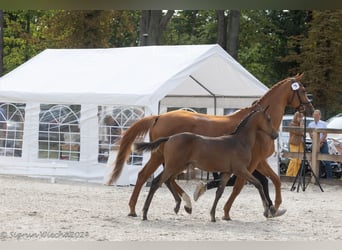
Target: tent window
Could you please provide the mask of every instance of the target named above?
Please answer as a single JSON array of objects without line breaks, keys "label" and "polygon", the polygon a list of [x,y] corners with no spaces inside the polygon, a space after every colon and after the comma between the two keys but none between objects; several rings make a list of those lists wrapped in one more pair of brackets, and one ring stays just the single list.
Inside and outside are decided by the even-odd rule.
[{"label": "tent window", "polygon": [[23,134],[23,130],[25,117],[25,104],[11,103],[0,103],[0,155],[4,156],[15,157],[21,157],[22,155]]},{"label": "tent window", "polygon": [[167,113],[168,112],[181,109],[181,110],[185,110],[190,111],[195,113],[199,113],[206,114],[207,112],[207,108],[203,108],[187,107],[182,107],[184,108],[178,107],[168,107],[167,109]]},{"label": "tent window", "polygon": [[224,112],[223,110],[224,114],[224,115],[228,115],[238,110],[238,108],[224,108]]},{"label": "tent window", "polygon": [[80,151],[80,129],[79,125],[81,105],[41,105],[40,110],[39,119],[39,159],[55,159],[66,160],[79,161]]},{"label": "tent window", "polygon": [[[145,112],[143,107],[133,107],[111,106],[98,106],[99,128],[99,145],[98,162],[107,163],[110,151],[114,150],[118,150],[120,140],[123,132],[127,129],[136,121],[144,117]],[[127,164],[142,165],[143,154],[136,154],[132,153]]]}]

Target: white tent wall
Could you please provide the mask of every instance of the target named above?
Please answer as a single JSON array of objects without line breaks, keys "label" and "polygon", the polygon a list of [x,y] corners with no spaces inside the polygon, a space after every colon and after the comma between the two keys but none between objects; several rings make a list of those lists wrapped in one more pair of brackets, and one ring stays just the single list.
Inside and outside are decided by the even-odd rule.
[{"label": "white tent wall", "polygon": [[[39,148],[38,144],[39,120],[40,104],[34,103],[28,103],[26,106],[26,116],[23,136],[22,157],[11,157],[4,155],[0,156],[0,174],[26,175],[29,176],[58,178],[97,182],[105,182],[107,176],[111,170],[113,162],[105,164],[98,162],[99,142],[99,136],[98,105],[87,104],[81,105],[80,126],[80,157],[79,161],[73,161],[57,159],[43,159],[38,157]],[[136,175],[142,166],[132,166],[127,164],[126,170],[118,181],[118,184],[125,185],[134,184],[136,180]],[[149,154],[143,157],[143,164],[147,161]],[[151,112],[146,107],[146,115],[151,115]],[[133,175],[127,178],[126,174]],[[112,153],[116,154],[116,149]]]},{"label": "white tent wall", "polygon": [[[206,108],[207,114],[224,115],[224,109],[236,109],[248,106],[256,99],[263,95],[268,89],[238,63],[218,45],[186,45],[182,46],[155,46],[107,49],[47,49],[12,71],[0,78],[0,104],[20,103],[25,105],[25,116],[22,143],[22,153],[19,158],[0,155],[0,174],[17,174],[72,178],[90,181],[104,181],[111,170],[116,151],[109,157],[111,162],[99,162],[100,141],[107,135],[103,133],[101,116],[107,113],[113,115],[113,107],[120,107],[124,110],[134,106],[143,111],[144,116],[166,112],[169,107],[186,108]],[[78,130],[79,134],[79,159],[74,160],[41,158],[39,135],[41,113],[43,105],[79,106]],[[120,184],[134,184],[137,173],[142,166],[134,164],[125,168]],[[148,160],[149,154],[144,154],[142,165]],[[134,119],[139,120],[138,113]]]},{"label": "white tent wall", "polygon": [[91,133],[81,133],[80,157],[80,161],[72,161],[44,159],[39,159],[38,154],[38,143],[39,119],[40,103],[28,103],[26,106],[26,111],[23,138],[22,157],[13,157],[0,156],[0,167],[1,173],[41,176],[49,176],[78,177],[87,179],[98,178],[103,178],[104,169],[102,164],[97,164],[97,154],[93,153],[98,151],[98,128],[97,105],[82,105],[81,113],[80,126],[80,131],[91,131]]},{"label": "white tent wall", "polygon": [[167,96],[160,101],[160,113],[164,113],[168,111],[168,108],[207,108],[207,114],[218,115],[224,115],[224,109],[228,108],[234,110],[243,108],[251,105],[251,104],[260,97],[215,97],[206,97],[200,96],[202,97],[190,96]]}]

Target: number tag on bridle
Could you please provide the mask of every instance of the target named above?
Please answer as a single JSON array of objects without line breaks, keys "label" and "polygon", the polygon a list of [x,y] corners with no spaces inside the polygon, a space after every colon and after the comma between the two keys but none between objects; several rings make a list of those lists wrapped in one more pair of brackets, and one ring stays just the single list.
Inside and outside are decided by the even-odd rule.
[{"label": "number tag on bridle", "polygon": [[298,82],[294,82],[294,84],[293,82],[291,86],[294,91],[299,89],[300,87]]}]

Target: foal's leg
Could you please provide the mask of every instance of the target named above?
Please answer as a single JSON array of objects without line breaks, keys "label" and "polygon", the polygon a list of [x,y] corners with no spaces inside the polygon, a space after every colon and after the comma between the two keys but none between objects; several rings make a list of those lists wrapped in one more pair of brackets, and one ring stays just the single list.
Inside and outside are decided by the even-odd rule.
[{"label": "foal's leg", "polygon": [[179,212],[181,201],[181,199],[172,183],[170,179],[168,179],[165,183],[169,190],[170,190],[174,197],[176,202],[176,206],[175,206],[174,210],[176,214]]},{"label": "foal's leg", "polygon": [[257,167],[258,171],[259,171],[264,175],[270,178],[275,188],[275,203],[274,207],[277,211],[279,207],[282,202],[281,189],[281,183],[280,178],[272,169],[267,162],[267,161],[264,160],[259,163]]},{"label": "foal's leg", "polygon": [[[138,175],[137,180],[130,198],[129,204],[130,210],[128,216],[136,217],[137,215],[135,209],[138,197],[140,192],[143,185],[147,180],[154,172],[163,162],[163,159],[160,153],[151,153],[151,157],[149,160],[141,170]],[[192,209],[191,201],[189,195],[187,195],[185,191],[173,180],[172,184],[177,191],[177,192],[185,202],[186,203],[184,207],[186,212],[191,213]],[[176,201],[178,194],[177,197],[175,195],[174,197]]]},{"label": "foal's leg", "polygon": [[[176,176],[173,177],[168,179],[165,183],[173,195],[175,199],[176,203],[176,208],[175,206],[174,210],[176,214],[180,211],[179,210],[181,202],[181,197],[185,202],[186,203],[184,206],[185,211],[189,214],[193,213],[192,212],[192,206],[191,201],[189,195],[187,195],[185,191],[183,191],[175,181]],[[182,195],[180,198],[179,194],[182,193]],[[177,188],[178,186],[178,190]]]},{"label": "foal's leg", "polygon": [[267,218],[271,217],[274,215],[275,211],[273,208],[273,210],[269,208],[269,203],[267,199],[266,198],[262,185],[259,180],[255,178],[252,174],[249,173],[247,169],[246,170],[244,174],[245,178],[257,188],[261,197],[264,208],[264,216]]},{"label": "foal's leg", "polygon": [[164,171],[155,178],[153,180],[151,184],[150,189],[144,204],[143,209],[143,220],[147,220],[147,213],[153,197],[158,188],[160,187],[162,183],[161,181],[161,177],[164,172]]},{"label": "foal's leg", "polygon": [[[270,166],[269,166],[265,160],[263,160],[257,165],[258,171],[259,171],[266,176],[270,177],[275,187],[276,193],[275,208],[272,207],[270,208],[272,212],[275,210],[277,211],[280,205],[281,201],[281,192],[280,188],[281,184],[280,179],[274,172]],[[239,194],[244,186],[245,180],[238,176],[234,186],[231,194],[229,198],[224,207],[224,215],[223,219],[227,220],[231,220],[229,213],[233,203],[235,199]],[[256,166],[250,166],[249,171],[254,171]]]},{"label": "foal's leg", "polygon": [[226,185],[230,177],[230,174],[226,173],[222,173],[220,183],[216,191],[215,199],[210,212],[211,218],[211,222],[215,222],[216,221],[215,214],[218,201],[221,197],[225,188]]},{"label": "foal's leg", "polygon": [[170,184],[174,187],[176,191],[180,196],[185,203],[184,208],[185,211],[189,214],[193,213],[192,212],[192,205],[190,197],[177,183],[174,178],[173,180],[170,180]]}]

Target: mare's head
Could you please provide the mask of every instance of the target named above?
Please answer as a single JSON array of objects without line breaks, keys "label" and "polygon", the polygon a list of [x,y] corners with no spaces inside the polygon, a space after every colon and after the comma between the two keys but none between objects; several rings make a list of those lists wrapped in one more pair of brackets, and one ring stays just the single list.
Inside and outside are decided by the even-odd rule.
[{"label": "mare's head", "polygon": [[290,106],[295,108],[300,112],[308,116],[311,116],[314,110],[314,108],[312,104],[307,95],[307,93],[302,83],[301,82],[302,76],[303,78],[303,72],[302,74],[298,74],[293,77],[288,78],[284,84],[287,85],[287,89],[290,90],[291,94],[289,95],[288,104]]}]

